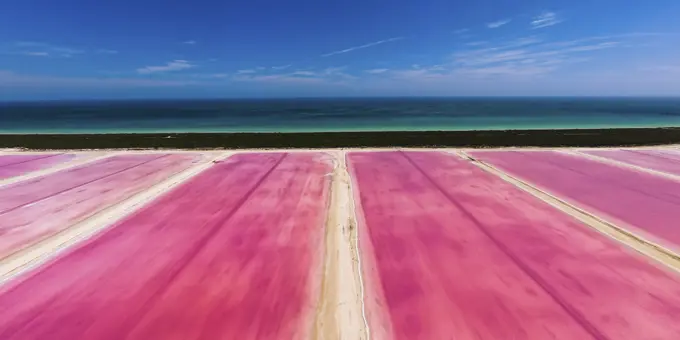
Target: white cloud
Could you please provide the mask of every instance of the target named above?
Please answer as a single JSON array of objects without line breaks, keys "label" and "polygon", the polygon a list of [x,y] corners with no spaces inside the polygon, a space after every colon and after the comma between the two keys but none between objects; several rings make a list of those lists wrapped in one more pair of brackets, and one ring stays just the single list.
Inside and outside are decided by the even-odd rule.
[{"label": "white cloud", "polygon": [[594,44],[584,44],[559,48],[555,48],[555,43],[523,45],[521,49],[508,49],[509,44],[500,47],[472,50],[460,52],[453,54],[453,60],[456,64],[467,67],[470,66],[483,66],[510,62],[524,64],[541,64],[545,65],[547,63],[556,64],[555,60],[560,60],[560,63],[571,62],[581,58],[577,58],[573,55],[616,47],[620,46],[619,42],[611,41]]},{"label": "white cloud", "polygon": [[542,77],[573,64],[591,60],[590,56],[601,50],[619,47],[623,46],[617,41],[604,41],[600,38],[591,37],[572,41],[567,44],[558,42],[547,42],[535,36],[529,36],[498,43],[487,42],[483,44],[472,44],[485,46],[477,48],[466,48],[453,54],[447,62],[436,65],[428,65],[416,64],[400,69],[386,69],[364,70],[365,74],[373,75],[373,81],[387,80],[411,81],[416,82],[421,81],[429,83],[452,82],[462,79],[473,80],[495,78],[508,80],[533,79]]},{"label": "white cloud", "polygon": [[52,50],[62,57],[69,58],[74,56],[75,55],[84,53],[84,51],[74,49],[64,48],[56,48]]},{"label": "white cloud", "polygon": [[191,75],[196,78],[213,79],[219,79],[230,78],[234,75],[233,74],[225,73],[215,73],[211,74],[201,74]]},{"label": "white cloud", "polygon": [[324,69],[315,71],[313,70],[298,70],[285,73],[261,75],[250,73],[236,75],[231,79],[235,81],[269,83],[292,84],[341,84],[347,81],[357,78],[344,72],[347,67],[329,67]]},{"label": "white cloud", "polygon": [[17,54],[31,56],[41,56],[55,58],[70,58],[78,55],[91,54],[106,54],[111,55],[120,53],[119,51],[111,49],[100,49],[86,50],[55,45],[41,42],[25,41],[21,41],[12,43],[3,49],[2,53]]},{"label": "white cloud", "polygon": [[14,44],[12,53],[34,56],[41,56],[58,57],[69,58],[79,54],[85,53],[85,51],[66,47],[62,47],[40,42],[21,41]]},{"label": "white cloud", "polygon": [[344,67],[329,67],[323,70],[323,73],[329,75],[342,73],[346,68],[346,67],[342,66]]},{"label": "white cloud", "polygon": [[607,40],[638,40],[641,38],[648,38],[680,35],[680,34],[664,33],[653,33],[637,32],[633,32],[634,33],[614,34],[610,35],[594,36],[577,39],[566,41],[559,41],[548,43],[547,42],[546,46],[557,47],[564,47],[578,45],[588,42]]},{"label": "white cloud", "polygon": [[523,37],[510,42],[509,46],[517,47],[531,45],[537,44],[543,42],[543,40],[534,36],[530,36],[526,37]]},{"label": "white cloud", "polygon": [[382,68],[378,69],[373,69],[367,70],[364,72],[371,74],[379,74],[384,73],[389,71],[390,70],[385,68]]},{"label": "white cloud", "polygon": [[182,44],[190,45],[194,45],[198,43],[194,40],[189,40],[187,41],[182,42]]},{"label": "white cloud", "polygon": [[[250,69],[245,69],[239,70],[235,73],[240,74],[252,74],[264,71],[268,69],[268,68],[260,66]],[[288,66],[281,68],[280,66],[279,68],[275,67],[271,67],[271,69],[284,69],[290,66],[291,65],[286,65]]]},{"label": "white cloud", "polygon": [[491,53],[478,55],[471,58],[467,56],[463,56],[456,59],[459,63],[467,65],[476,65],[489,64],[501,62],[526,58],[528,52],[525,50],[509,50],[496,53]]},{"label": "white cloud", "polygon": [[473,68],[462,68],[455,71],[456,74],[477,76],[537,76],[549,73],[555,70],[555,67],[547,66],[526,66],[514,65],[508,64],[510,65],[503,65],[483,67]]},{"label": "white cloud", "polygon": [[172,81],[131,78],[114,78],[102,77],[102,78],[46,76],[21,74],[5,70],[0,70],[0,87],[6,87],[53,88],[76,87],[98,87],[102,88],[117,87],[168,87],[192,85],[196,83],[185,81]]},{"label": "white cloud", "polygon": [[501,27],[511,22],[511,19],[501,19],[503,20],[494,21],[496,22],[487,23],[487,27],[492,29]]},{"label": "white cloud", "polygon": [[407,68],[390,70],[382,69],[363,71],[374,75],[373,79],[378,79],[434,83],[460,81],[460,79],[476,80],[494,78],[509,80],[530,79],[537,79],[572,64],[590,61],[590,55],[600,50],[618,47],[622,46],[616,41],[596,41],[592,43],[593,39],[584,38],[572,44],[560,45],[543,41],[535,37],[526,37],[496,44],[487,43],[485,48],[463,50],[453,54],[448,62],[437,65],[413,65]]},{"label": "white cloud", "polygon": [[53,48],[50,44],[38,42],[26,41],[21,41],[13,43],[15,46],[20,47],[40,48]]},{"label": "white cloud", "polygon": [[149,66],[137,69],[137,72],[141,74],[147,74],[176,71],[179,71],[195,67],[196,65],[192,64],[185,60],[176,60],[169,62],[165,65],[161,66]]},{"label": "white cloud", "polygon": [[277,74],[275,75],[243,75],[237,76],[233,78],[234,81],[249,82],[267,83],[290,84],[318,84],[326,82],[323,78],[309,77],[302,77],[289,74]]},{"label": "white cloud", "polygon": [[459,67],[447,65],[449,67],[435,66],[418,69],[406,69],[389,71],[383,74],[385,80],[405,81],[409,84],[439,83],[448,82],[460,82],[464,84],[469,80],[475,79],[496,78],[500,77],[511,79],[529,78],[538,77],[549,73],[555,70],[557,66],[545,65],[500,64],[491,66],[473,66]]},{"label": "white cloud", "polygon": [[271,67],[271,69],[276,70],[281,70],[286,69],[292,66],[291,64],[287,64],[289,65],[275,66]]},{"label": "white cloud", "polygon": [[49,57],[49,53],[47,52],[24,52],[23,54],[29,56]]},{"label": "white cloud", "polygon": [[330,79],[342,79],[347,80],[352,79],[356,79],[356,77],[349,74],[344,71],[348,68],[344,66],[341,67],[329,67],[323,70],[322,72],[322,76],[323,76]]},{"label": "white cloud", "polygon": [[470,34],[470,29],[466,28],[462,28],[464,29],[460,29],[453,31],[453,33],[457,38],[464,39],[468,39],[472,37],[474,35]]},{"label": "white cloud", "polygon": [[101,54],[116,54],[120,53],[116,50],[104,49],[100,49],[96,50],[96,53]]},{"label": "white cloud", "polygon": [[403,37],[395,37],[393,38],[387,39],[374,42],[341,50],[328,53],[321,55],[323,57],[328,57],[334,55],[346,53],[353,51],[370,47],[375,46],[382,44],[401,40],[406,39]]},{"label": "white cloud", "polygon": [[615,47],[621,44],[620,43],[620,42],[615,41],[612,41],[608,42],[604,42],[592,45],[585,45],[568,48],[562,51],[569,52],[583,52],[599,50]]},{"label": "white cloud", "polygon": [[472,58],[476,58],[481,54],[500,51],[519,48],[524,48],[527,46],[539,44],[543,41],[539,38],[532,36],[511,40],[497,45],[485,44],[489,47],[480,48],[478,49],[464,50],[453,55],[457,57],[468,56]]},{"label": "white cloud", "polygon": [[531,22],[531,24],[534,29],[547,27],[555,25],[560,23],[563,21],[558,17],[556,13],[552,12],[544,12],[539,15],[535,17]]},{"label": "white cloud", "polygon": [[393,78],[411,80],[415,79],[424,80],[436,80],[448,77],[450,76],[450,72],[443,72],[438,69],[422,68],[420,69],[407,69],[390,71],[390,72],[386,74]]},{"label": "white cloud", "polygon": [[291,73],[288,75],[295,76],[316,76],[317,74],[317,73],[309,71],[296,71]]}]

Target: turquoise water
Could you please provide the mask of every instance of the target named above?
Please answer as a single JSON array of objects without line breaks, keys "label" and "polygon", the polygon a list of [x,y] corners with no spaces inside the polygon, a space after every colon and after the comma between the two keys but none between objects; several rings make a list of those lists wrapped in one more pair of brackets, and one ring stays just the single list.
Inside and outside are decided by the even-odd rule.
[{"label": "turquoise water", "polygon": [[621,98],[519,98],[515,99],[493,98],[434,98],[376,99],[311,99],[247,100],[117,101],[4,103],[0,103],[0,133],[83,133],[154,132],[301,132],[324,131],[391,131],[466,130],[545,129],[635,127],[680,127],[680,99]]}]

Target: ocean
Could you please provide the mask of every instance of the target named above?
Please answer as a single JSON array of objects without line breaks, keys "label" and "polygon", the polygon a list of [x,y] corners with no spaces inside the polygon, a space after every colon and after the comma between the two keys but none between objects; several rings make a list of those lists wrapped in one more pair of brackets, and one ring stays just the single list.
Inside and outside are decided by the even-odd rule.
[{"label": "ocean", "polygon": [[155,132],[313,132],[336,131],[431,131],[536,129],[605,128],[628,127],[680,127],[680,98],[404,98],[357,99],[274,99],[222,100],[152,100],[106,101],[8,102],[0,103],[0,134],[47,133],[132,133]]}]

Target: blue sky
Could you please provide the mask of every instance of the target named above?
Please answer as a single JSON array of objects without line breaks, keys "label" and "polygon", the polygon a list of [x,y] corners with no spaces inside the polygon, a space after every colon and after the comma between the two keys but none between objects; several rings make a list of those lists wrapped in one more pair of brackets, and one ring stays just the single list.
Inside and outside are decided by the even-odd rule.
[{"label": "blue sky", "polygon": [[202,0],[186,1],[137,0],[99,1],[71,0],[25,0],[4,2],[0,9],[0,99],[161,98],[355,96],[425,96],[680,95],[680,0],[597,0],[547,1],[525,0],[418,0],[275,1],[271,0],[231,1]]}]

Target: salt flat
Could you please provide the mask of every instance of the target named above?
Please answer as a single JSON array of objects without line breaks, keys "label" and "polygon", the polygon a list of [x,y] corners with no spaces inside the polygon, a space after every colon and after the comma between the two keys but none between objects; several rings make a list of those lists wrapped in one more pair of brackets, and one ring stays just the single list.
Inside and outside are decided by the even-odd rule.
[{"label": "salt flat", "polygon": [[[71,339],[139,338],[188,339],[431,339],[435,338],[484,339],[512,338],[535,339],[678,339],[680,330],[674,321],[680,306],[680,278],[676,264],[658,259],[675,256],[680,233],[670,223],[674,218],[678,181],[656,172],[673,172],[673,148],[649,148],[632,150],[512,149],[363,149],[191,151],[181,150],[100,151],[96,156],[80,151],[68,151],[72,158],[17,175],[0,187],[0,232],[3,236],[0,257],[0,339],[66,338]],[[26,153],[6,149],[0,156],[0,168],[54,154],[59,152]],[[598,224],[606,224],[637,241],[602,232]],[[632,161],[614,155],[645,154]],[[577,217],[577,212],[587,213],[595,222]]]}]

